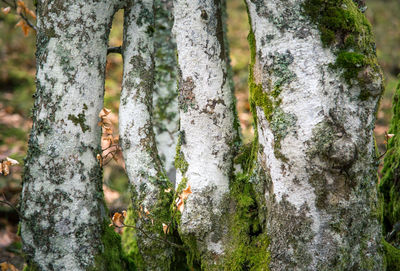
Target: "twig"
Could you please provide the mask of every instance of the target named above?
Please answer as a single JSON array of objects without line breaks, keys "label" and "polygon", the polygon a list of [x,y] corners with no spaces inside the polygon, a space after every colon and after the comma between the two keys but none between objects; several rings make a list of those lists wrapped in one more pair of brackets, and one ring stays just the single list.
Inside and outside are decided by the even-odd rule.
[{"label": "twig", "polygon": [[[17,13],[25,22],[28,26],[32,28],[36,33],[37,31],[37,29],[35,25],[31,22],[29,20],[23,13],[19,12],[20,13]],[[15,0],[11,3],[10,3],[6,0],[0,0],[10,6],[12,6],[13,9],[17,10],[17,4]]]},{"label": "twig", "polygon": [[29,21],[29,20],[24,14],[20,13],[18,13],[20,16],[27,24],[29,26],[36,32],[37,32],[37,29],[35,25]]},{"label": "twig", "polygon": [[107,49],[107,54],[114,53],[122,54],[122,50],[120,45],[119,47],[111,47]]},{"label": "twig", "polygon": [[2,195],[4,199],[5,200],[0,200],[0,203],[6,204],[7,205],[17,212],[18,216],[22,219],[26,219],[20,212],[12,203],[7,200],[3,192]]},{"label": "twig", "polygon": [[153,237],[149,235],[142,229],[135,226],[122,224],[122,226],[118,226],[114,224],[115,227],[120,228],[127,227],[129,228],[133,228],[139,231],[145,235],[145,237],[146,237],[152,240],[157,241],[162,241],[170,245],[180,249],[184,249],[184,246],[176,244],[176,243],[171,242],[166,239],[159,238],[157,237]]},{"label": "twig", "polygon": [[389,242],[396,236],[397,232],[399,232],[400,230],[400,222],[397,222],[393,227],[393,228],[392,232],[388,233],[386,237],[386,241]]}]

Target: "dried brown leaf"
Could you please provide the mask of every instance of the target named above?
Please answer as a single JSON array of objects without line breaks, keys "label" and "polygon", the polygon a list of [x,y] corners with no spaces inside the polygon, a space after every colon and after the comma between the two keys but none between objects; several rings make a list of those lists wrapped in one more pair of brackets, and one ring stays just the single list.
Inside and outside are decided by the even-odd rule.
[{"label": "dried brown leaf", "polygon": [[8,6],[9,7],[1,8],[2,13],[6,15],[11,11],[11,8]]}]

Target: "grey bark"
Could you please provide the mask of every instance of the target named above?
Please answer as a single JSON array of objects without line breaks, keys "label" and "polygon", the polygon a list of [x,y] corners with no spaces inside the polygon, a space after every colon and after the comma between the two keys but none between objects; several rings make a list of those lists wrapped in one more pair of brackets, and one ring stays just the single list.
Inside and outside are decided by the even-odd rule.
[{"label": "grey bark", "polygon": [[99,113],[103,106],[104,79],[107,49],[107,41],[113,14],[117,9],[118,1],[97,1],[93,2],[81,1],[38,1],[37,6],[37,50],[36,55],[37,65],[35,103],[33,113],[33,125],[29,141],[29,149],[25,164],[25,170],[21,200],[21,211],[24,218],[21,222],[21,234],[24,250],[28,257],[29,264],[43,270],[86,270],[95,264],[95,257],[103,252],[104,246],[101,241],[107,216],[102,196],[102,172],[95,155],[100,153],[100,129],[97,125]]},{"label": "grey bark", "polygon": [[[253,36],[253,53],[251,81],[251,100],[256,117],[259,149],[258,164],[263,167],[267,177],[265,195],[267,215],[265,225],[270,240],[269,249],[271,255],[270,270],[382,270],[383,266],[380,225],[378,220],[376,162],[373,133],[377,104],[382,88],[382,79],[371,40],[370,26],[352,1],[315,4],[322,1],[277,1],[247,1]],[[345,22],[343,29],[338,30],[324,23],[328,22],[329,8],[352,18],[357,24],[348,30]],[[350,56],[362,57],[366,62],[341,66],[341,59]],[[354,45],[349,45],[342,40],[340,34],[353,37],[356,41]],[[334,33],[328,41],[326,29]],[[341,20],[338,16],[330,20]]]}]

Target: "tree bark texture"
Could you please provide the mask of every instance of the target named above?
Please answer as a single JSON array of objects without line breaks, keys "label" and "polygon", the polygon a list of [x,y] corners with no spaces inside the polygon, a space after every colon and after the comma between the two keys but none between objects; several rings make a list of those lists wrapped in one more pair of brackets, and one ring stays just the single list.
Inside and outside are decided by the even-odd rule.
[{"label": "tree bark texture", "polygon": [[[132,187],[133,196],[132,201],[133,209],[130,213],[130,218],[134,217],[135,225],[148,233],[129,231],[125,234],[135,234],[138,248],[136,260],[138,267],[142,270],[169,270],[170,264],[173,259],[173,248],[158,239],[164,238],[162,223],[167,224],[170,220],[169,208],[172,202],[172,194],[164,191],[172,188],[159,157],[153,127],[153,95],[155,75],[154,58],[154,28],[155,24],[153,0],[130,2],[125,9],[123,53],[124,69],[123,82],[119,115],[120,134],[121,144],[125,161],[126,170]],[[168,95],[169,81],[164,77],[165,81],[161,81],[160,95]],[[163,99],[159,95],[157,99]]]},{"label": "tree bark texture", "polygon": [[176,36],[178,55],[180,128],[175,165],[177,169],[177,190],[190,186],[192,193],[187,200],[180,220],[179,231],[184,242],[192,249],[196,250],[203,268],[210,268],[219,263],[225,252],[228,231],[226,215],[227,208],[226,204],[229,194],[229,181],[232,174],[234,150],[237,137],[237,132],[234,127],[234,97],[229,82],[222,21],[221,1],[183,1],[179,0],[174,2],[174,32]]},{"label": "tree bark texture", "polygon": [[252,54],[250,73],[250,92],[251,106],[257,122],[258,154],[257,161],[267,175],[265,195],[267,213],[265,227],[269,236],[270,270],[382,270],[383,266],[381,243],[381,234],[378,218],[376,164],[373,131],[378,100],[382,91],[382,78],[376,59],[375,48],[369,23],[351,0],[333,1],[311,0],[281,1],[249,1],[247,2],[252,31],[249,38]]},{"label": "tree bark texture", "polygon": [[[104,270],[111,266],[101,255],[110,249],[115,250],[115,256],[120,249],[118,243],[107,243],[104,238],[119,240],[105,225],[107,216],[102,193],[102,172],[96,157],[101,152],[99,143],[101,131],[97,124],[99,120],[98,115],[103,106],[104,81],[108,36],[114,12],[119,8],[117,1],[38,1],[37,10],[38,21],[37,50],[36,54],[37,66],[35,103],[33,113],[33,125],[29,141],[29,149],[25,164],[25,171],[21,201],[22,214],[21,233],[25,252],[30,266],[35,266],[40,270],[87,270],[97,264],[103,266],[97,270]],[[121,260],[116,259],[115,270],[121,270]],[[107,233],[112,234],[105,238]]]},{"label": "tree bark texture", "polygon": [[155,137],[160,158],[169,179],[173,183],[175,183],[176,171],[174,164],[175,151],[177,142],[179,126],[178,96],[176,71],[177,67],[176,60],[176,42],[171,32],[173,24],[173,1],[167,0],[155,0],[155,28],[154,33],[155,61],[155,82],[153,94],[153,128],[155,132]]},{"label": "tree bark texture", "polygon": [[[125,223],[138,228],[126,228],[123,236],[125,249],[139,270],[383,270],[398,265],[398,234],[390,237],[398,222],[396,167],[396,135],[391,141],[380,188],[384,209],[379,209],[377,199],[376,156],[373,137],[374,117],[382,90],[382,77],[378,65],[370,26],[362,13],[362,1],[340,0],[246,0],[251,30],[249,37],[251,57],[249,80],[250,100],[255,126],[255,138],[251,146],[241,146],[234,99],[225,26],[225,0],[174,0],[174,39],[171,34],[172,1],[163,0],[112,1],[38,1],[37,88],[28,155],[26,161],[21,206],[22,214],[21,233],[30,266],[43,270],[130,270],[122,251],[119,239],[105,223],[106,211],[102,196],[101,169],[96,157],[100,152],[100,129],[97,125],[99,113],[103,106],[104,80],[108,36],[113,14],[121,7],[125,7],[124,32],[122,51],[124,67],[119,117],[120,142],[132,192],[132,204]],[[183,209],[177,210],[175,199],[190,188],[191,192],[184,202]],[[381,238],[380,215],[383,219],[386,241]],[[392,133],[397,131],[397,118],[392,123]],[[169,233],[162,232],[167,224]]]}]

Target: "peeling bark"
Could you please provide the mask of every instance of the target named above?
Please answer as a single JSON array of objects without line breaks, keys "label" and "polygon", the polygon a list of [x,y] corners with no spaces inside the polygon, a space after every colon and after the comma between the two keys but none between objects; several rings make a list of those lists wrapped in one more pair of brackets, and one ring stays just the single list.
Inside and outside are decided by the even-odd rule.
[{"label": "peeling bark", "polygon": [[[103,200],[102,187],[102,173],[96,157],[100,151],[100,129],[97,125],[99,113],[103,106],[104,79],[107,49],[107,41],[113,15],[119,3],[115,1],[55,1],[49,2],[39,1],[37,7],[38,22],[37,49],[36,55],[37,65],[35,102],[33,113],[33,125],[29,141],[29,148],[25,164],[25,170],[21,200],[21,211],[24,217],[21,223],[21,233],[24,250],[28,257],[28,262],[31,267],[35,266],[41,270],[87,270],[96,264],[97,256],[107,249],[102,242],[106,212]],[[119,267],[113,270],[120,270],[122,264],[119,260]]]},{"label": "peeling bark", "polygon": [[[351,0],[331,1],[308,0],[276,1],[247,1],[252,30],[250,34],[250,46],[253,51],[250,79],[252,112],[256,115],[259,150],[258,161],[268,175],[265,196],[267,210],[266,227],[270,242],[269,248],[271,255],[270,270],[382,270],[383,264],[376,192],[376,163],[373,133],[377,104],[382,88],[382,79],[376,60],[370,25]],[[325,20],[333,11],[348,19],[340,24],[325,25],[333,20],[346,20],[338,16]]]},{"label": "peeling bark", "polygon": [[237,135],[234,126],[235,117],[233,113],[234,97],[229,84],[223,32],[221,1],[174,1],[174,32],[176,36],[178,53],[179,85],[180,133],[175,164],[177,168],[177,186],[181,183],[181,187],[191,186],[192,193],[187,200],[180,221],[179,229],[183,240],[190,248],[199,251],[195,253],[203,268],[214,268],[221,262],[227,240],[227,223],[226,219],[227,205],[226,201],[229,191],[229,179],[232,174],[234,149],[234,141]]}]

